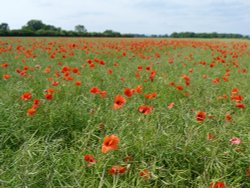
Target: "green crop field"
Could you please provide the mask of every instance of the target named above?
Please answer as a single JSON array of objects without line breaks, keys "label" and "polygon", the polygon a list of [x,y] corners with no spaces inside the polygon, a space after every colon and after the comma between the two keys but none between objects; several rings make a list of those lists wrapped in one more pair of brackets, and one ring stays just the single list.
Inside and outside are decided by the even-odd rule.
[{"label": "green crop field", "polygon": [[213,188],[250,188],[250,49],[248,40],[153,39],[63,38],[12,38],[0,38],[0,187],[42,187],[78,187],[95,188],[108,187],[130,188],[134,187]]}]

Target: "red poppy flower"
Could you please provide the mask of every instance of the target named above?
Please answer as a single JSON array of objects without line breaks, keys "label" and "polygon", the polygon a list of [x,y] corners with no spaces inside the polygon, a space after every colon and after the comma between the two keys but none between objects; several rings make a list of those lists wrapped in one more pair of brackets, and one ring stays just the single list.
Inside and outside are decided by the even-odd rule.
[{"label": "red poppy flower", "polygon": [[245,105],[241,103],[236,103],[235,105],[236,107],[244,109],[245,107]]},{"label": "red poppy flower", "polygon": [[102,96],[100,97],[106,97],[107,93],[107,91],[100,91],[100,93],[98,93]]},{"label": "red poppy flower", "polygon": [[49,88],[45,91],[48,93],[52,93],[50,94],[54,93],[54,89],[53,88]]},{"label": "red poppy flower", "polygon": [[152,111],[153,107],[151,106],[141,105],[138,109],[138,111],[146,115],[147,115]]},{"label": "red poppy flower", "polygon": [[143,68],[140,64],[137,68],[138,71],[141,71]]},{"label": "red poppy flower", "polygon": [[144,88],[140,85],[138,85],[134,90],[136,91],[134,92],[141,93],[142,92],[142,88]]},{"label": "red poppy flower", "polygon": [[38,105],[39,105],[40,102],[39,99],[34,99],[33,104]]},{"label": "red poppy flower", "polygon": [[231,95],[235,95],[239,93],[238,89],[236,88],[232,88],[231,93]]},{"label": "red poppy flower", "polygon": [[212,140],[216,137],[211,133],[208,133],[207,136],[207,140]]},{"label": "red poppy flower", "polygon": [[190,77],[186,75],[182,75],[182,78],[186,81],[190,81]]},{"label": "red poppy flower", "polygon": [[113,72],[113,70],[112,69],[108,69],[107,73],[111,75]]},{"label": "red poppy flower", "polygon": [[131,97],[133,93],[133,89],[132,91],[130,88],[126,88],[124,89],[124,93],[127,97]]},{"label": "red poppy flower", "polygon": [[106,136],[104,139],[102,146],[102,153],[106,153],[111,150],[116,150],[118,148],[119,138],[115,135],[109,135],[111,136]]},{"label": "red poppy flower", "polygon": [[112,167],[108,169],[108,173],[113,175],[116,174],[124,174],[126,170],[126,167],[125,167],[118,165],[114,165],[116,166],[112,166]]},{"label": "red poppy flower", "polygon": [[247,170],[247,174],[249,178],[250,176],[250,165]]},{"label": "red poppy flower", "polygon": [[79,75],[80,73],[78,69],[79,68],[74,68],[73,67],[72,72]]},{"label": "red poppy flower", "polygon": [[35,115],[33,114],[37,111],[36,110],[35,108],[31,108],[27,110],[27,115],[30,116]]},{"label": "red poppy flower", "polygon": [[196,113],[196,117],[197,121],[202,122],[204,121],[206,117],[206,113],[204,112],[200,111]]},{"label": "red poppy flower", "polygon": [[77,80],[75,83],[76,86],[81,86],[81,81]]},{"label": "red poppy flower", "polygon": [[169,109],[173,108],[173,107],[175,103],[173,102],[169,104],[167,108]]},{"label": "red poppy flower", "polygon": [[150,73],[149,78],[152,82],[153,81],[156,73],[155,69],[154,71],[153,69]]},{"label": "red poppy flower", "polygon": [[178,90],[183,90],[184,89],[183,86],[179,85],[177,85],[176,88]]},{"label": "red poppy flower", "polygon": [[124,162],[128,162],[133,160],[133,157],[128,155],[124,158]]},{"label": "red poppy flower", "polygon": [[218,84],[220,81],[220,79],[218,78],[216,78],[212,80],[213,85],[214,84]]},{"label": "red poppy flower", "polygon": [[217,182],[213,183],[210,183],[209,188],[225,188],[225,186],[224,182]]},{"label": "red poppy flower", "polygon": [[148,99],[151,99],[156,97],[157,95],[158,94],[154,92],[154,93],[145,94],[144,97]]},{"label": "red poppy flower", "polygon": [[97,87],[93,86],[95,87],[93,87],[90,89],[90,93],[95,94],[100,93],[101,90]]},{"label": "red poppy flower", "polygon": [[28,100],[32,98],[32,97],[31,93],[27,92],[23,93],[23,94],[20,98],[23,100]]},{"label": "red poppy flower", "polygon": [[146,71],[149,71],[151,67],[150,66],[146,66],[145,70],[146,68]]},{"label": "red poppy flower", "polygon": [[115,98],[114,103],[113,109],[114,107],[114,109],[118,109],[122,107],[126,101],[126,100],[123,96],[119,95],[118,94]]},{"label": "red poppy flower", "polygon": [[54,81],[52,82],[52,86],[57,86],[59,83],[60,82]]},{"label": "red poppy flower", "polygon": [[170,87],[171,86],[175,86],[175,82],[169,82]]},{"label": "red poppy flower", "polygon": [[139,176],[143,177],[146,181],[147,180],[150,178],[150,171],[147,169],[145,169],[139,172]]},{"label": "red poppy flower", "polygon": [[3,63],[5,64],[1,64],[2,69],[3,68],[7,68],[8,67],[8,63]]},{"label": "red poppy flower", "polygon": [[47,93],[49,94],[45,94],[44,97],[48,100],[52,100],[53,97],[51,93]]},{"label": "red poppy flower", "polygon": [[10,78],[10,75],[8,74],[4,74],[3,76],[3,80],[4,79],[6,80]]},{"label": "red poppy flower", "polygon": [[234,145],[239,145],[241,142],[240,138],[234,137],[231,139],[230,138],[230,143]]},{"label": "red poppy flower", "polygon": [[227,113],[225,116],[225,120],[229,122],[232,121],[232,116],[231,115]]},{"label": "red poppy flower", "polygon": [[240,95],[235,95],[231,97],[231,100],[238,101],[242,101],[243,99],[244,98]]},{"label": "red poppy flower", "polygon": [[48,67],[44,69],[44,73],[48,73],[52,70],[50,69],[52,68]]},{"label": "red poppy flower", "polygon": [[36,109],[37,108],[38,108],[40,101],[38,99],[34,99],[32,106],[32,108]]},{"label": "red poppy flower", "polygon": [[90,154],[86,154],[84,157],[84,160],[87,162],[91,163],[95,163],[96,161],[94,158],[94,156]]}]

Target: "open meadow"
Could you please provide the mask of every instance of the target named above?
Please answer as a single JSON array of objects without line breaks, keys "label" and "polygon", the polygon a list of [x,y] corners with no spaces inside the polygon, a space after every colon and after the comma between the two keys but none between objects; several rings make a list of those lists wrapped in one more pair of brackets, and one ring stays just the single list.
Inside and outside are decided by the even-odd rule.
[{"label": "open meadow", "polygon": [[0,38],[0,187],[25,187],[29,188],[60,187],[78,187],[95,188],[108,187],[130,188],[134,187],[213,188],[250,188],[250,40],[188,39],[172,39],[134,38],[129,39],[99,38]]}]

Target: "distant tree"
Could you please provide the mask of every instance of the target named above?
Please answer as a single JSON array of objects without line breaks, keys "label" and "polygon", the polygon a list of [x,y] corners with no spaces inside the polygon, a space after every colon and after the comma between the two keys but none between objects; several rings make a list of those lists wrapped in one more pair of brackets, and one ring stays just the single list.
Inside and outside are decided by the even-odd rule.
[{"label": "distant tree", "polygon": [[173,32],[170,36],[172,38],[178,38],[179,36],[177,32]]},{"label": "distant tree", "polygon": [[40,20],[32,20],[28,21],[26,25],[21,28],[24,29],[33,31],[36,31],[42,29],[44,29],[46,25]]},{"label": "distant tree", "polygon": [[34,31],[23,29],[18,29],[14,30],[11,30],[9,33],[10,36],[34,36],[35,35]]},{"label": "distant tree", "polygon": [[0,30],[4,32],[8,32],[10,30],[8,24],[6,23],[1,23],[0,26]]},{"label": "distant tree", "polygon": [[120,33],[109,29],[107,31],[106,29],[103,33],[104,36],[111,37],[119,37],[122,35]]},{"label": "distant tree", "polygon": [[87,31],[87,30],[84,25],[76,25],[75,27],[75,31],[79,33],[86,33]]},{"label": "distant tree", "polygon": [[47,25],[45,23],[43,29],[45,30],[56,31],[60,32],[61,30],[61,28],[58,28],[52,25]]}]

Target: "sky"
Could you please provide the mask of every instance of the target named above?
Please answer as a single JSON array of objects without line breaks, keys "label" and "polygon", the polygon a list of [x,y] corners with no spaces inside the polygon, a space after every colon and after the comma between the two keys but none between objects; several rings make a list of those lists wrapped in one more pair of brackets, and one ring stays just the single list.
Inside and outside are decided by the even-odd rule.
[{"label": "sky", "polygon": [[19,29],[31,19],[41,20],[43,23],[56,26],[66,30],[74,30],[75,25],[84,25],[89,32],[102,32],[108,29],[119,32],[124,33],[157,34],[170,34],[173,32],[207,32],[230,33],[237,33],[245,35],[250,35],[250,0],[0,0],[0,23],[8,23],[11,29]]}]

